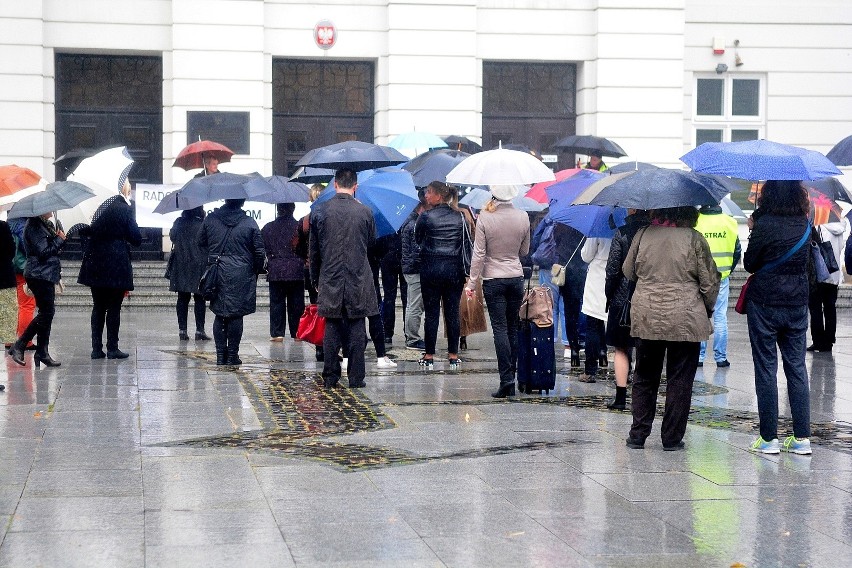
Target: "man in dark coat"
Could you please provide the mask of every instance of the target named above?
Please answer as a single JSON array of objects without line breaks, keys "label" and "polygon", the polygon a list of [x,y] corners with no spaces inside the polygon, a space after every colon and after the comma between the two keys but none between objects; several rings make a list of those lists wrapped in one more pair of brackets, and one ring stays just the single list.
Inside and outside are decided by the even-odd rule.
[{"label": "man in dark coat", "polygon": [[368,259],[368,249],[375,244],[375,221],[369,208],[356,201],[353,196],[357,185],[357,175],[352,169],[341,169],[336,172],[334,183],[336,193],[331,199],[320,204],[311,212],[310,221],[309,253],[311,279],[318,291],[318,314],[326,318],[323,375],[325,387],[336,387],[341,375],[341,367],[337,355],[342,345],[349,359],[348,378],[350,388],[364,387],[365,367],[364,355],[367,339],[364,318],[379,314],[371,268]]},{"label": "man in dark coat", "polygon": [[[119,349],[120,310],[126,292],[134,289],[132,267],[130,257],[130,246],[140,246],[142,235],[133,216],[133,209],[128,200],[130,187],[127,183],[119,196],[111,197],[101,205],[95,213],[90,227],[79,232],[86,240],[78,282],[91,288],[93,303],[91,322],[92,359],[124,359],[129,355]],[[103,351],[103,335],[104,323],[107,329],[107,352]]]},{"label": "man in dark coat", "polygon": [[270,336],[272,341],[283,341],[287,321],[289,323],[291,337],[295,339],[301,315],[305,307],[304,261],[295,250],[298,244],[297,229],[299,222],[293,218],[294,203],[282,203],[277,206],[277,218],[264,226],[261,232],[269,262],[267,275],[270,297]]},{"label": "man in dark coat", "polygon": [[208,265],[218,262],[217,283],[217,294],[210,304],[210,309],[215,315],[213,330],[218,365],[238,365],[242,363],[238,356],[239,346],[243,332],[243,317],[256,311],[256,289],[257,275],[263,271],[265,260],[265,253],[262,236],[255,220],[247,216],[242,208],[245,199],[227,199],[222,207],[218,208],[205,218],[198,239],[199,246],[208,250]]}]

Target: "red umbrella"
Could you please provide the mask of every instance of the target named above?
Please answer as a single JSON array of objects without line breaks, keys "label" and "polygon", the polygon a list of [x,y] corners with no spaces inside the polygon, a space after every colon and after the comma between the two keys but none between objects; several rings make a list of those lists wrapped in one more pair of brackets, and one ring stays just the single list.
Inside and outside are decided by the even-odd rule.
[{"label": "red umbrella", "polygon": [[32,170],[27,168],[14,165],[7,165],[5,166],[0,166],[0,204],[8,204],[13,203],[27,195],[43,190],[45,188],[38,186],[42,177]]},{"label": "red umbrella", "polygon": [[220,163],[229,162],[234,152],[222,144],[207,140],[202,140],[190,144],[180,151],[172,167],[179,167],[185,170],[204,168],[203,159],[206,156],[213,156],[217,158]]},{"label": "red umbrella", "polygon": [[545,190],[552,185],[570,177],[581,171],[581,168],[571,168],[555,172],[555,180],[551,181],[541,182],[534,184],[527,192],[525,196],[543,204],[549,204],[549,198]]}]

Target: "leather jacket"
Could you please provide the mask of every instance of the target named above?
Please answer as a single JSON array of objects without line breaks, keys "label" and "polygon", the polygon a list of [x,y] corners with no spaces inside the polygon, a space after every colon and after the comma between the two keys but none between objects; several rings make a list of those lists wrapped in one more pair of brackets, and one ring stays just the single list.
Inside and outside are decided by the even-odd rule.
[{"label": "leather jacket", "polygon": [[463,214],[451,208],[446,204],[441,204],[421,214],[415,225],[415,239],[420,248],[420,260],[425,264],[429,262],[430,257],[451,257],[457,260],[461,254],[461,245]]},{"label": "leather jacket", "polygon": [[27,260],[24,274],[25,278],[45,280],[55,284],[59,282],[61,275],[61,268],[59,254],[65,243],[47,224],[45,220],[40,217],[33,217],[28,220],[24,233],[24,240],[27,253]]}]

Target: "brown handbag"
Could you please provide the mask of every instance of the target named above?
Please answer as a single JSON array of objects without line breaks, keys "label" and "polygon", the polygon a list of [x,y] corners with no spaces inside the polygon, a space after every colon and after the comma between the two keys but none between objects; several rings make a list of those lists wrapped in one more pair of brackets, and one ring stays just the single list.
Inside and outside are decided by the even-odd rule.
[{"label": "brown handbag", "polygon": [[548,327],[553,325],[553,302],[551,294],[551,290],[549,286],[543,285],[542,286],[528,287],[526,288],[519,312],[520,319],[534,323],[538,327]]}]

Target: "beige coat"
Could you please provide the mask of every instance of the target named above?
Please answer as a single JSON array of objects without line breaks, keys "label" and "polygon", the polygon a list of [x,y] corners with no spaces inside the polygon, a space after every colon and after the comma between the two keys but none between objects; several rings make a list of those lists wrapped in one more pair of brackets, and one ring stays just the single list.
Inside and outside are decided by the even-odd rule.
[{"label": "beige coat", "polygon": [[655,340],[695,342],[706,341],[713,331],[710,317],[719,291],[720,275],[713,260],[709,246],[703,236],[694,229],[658,226],[651,226],[636,234],[623,266],[623,272],[628,279],[636,281],[636,288],[632,299],[631,318],[631,335],[642,339]]}]

